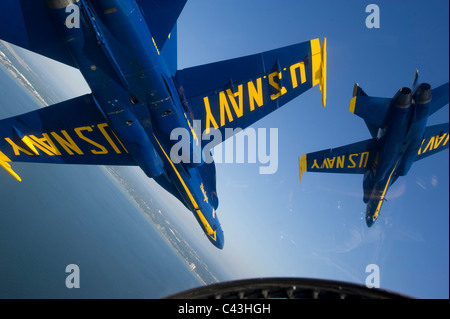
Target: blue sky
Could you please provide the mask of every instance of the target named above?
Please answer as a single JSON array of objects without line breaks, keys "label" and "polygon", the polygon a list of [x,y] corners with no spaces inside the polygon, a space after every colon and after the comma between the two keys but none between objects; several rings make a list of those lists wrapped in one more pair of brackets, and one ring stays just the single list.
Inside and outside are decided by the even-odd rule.
[{"label": "blue sky", "polygon": [[[363,218],[365,207],[362,198],[362,176],[305,173],[302,184],[298,177],[298,155],[351,143],[371,137],[363,121],[349,112],[348,107],[354,83],[358,82],[370,96],[392,97],[401,86],[410,86],[416,67],[420,72],[420,80],[438,86],[448,81],[448,1],[308,1],[194,1],[188,2],[179,20],[179,69],[260,52],[312,39],[327,37],[328,53],[328,96],[326,109],[321,108],[319,89],[314,88],[257,123],[255,127],[276,127],[279,131],[279,169],[275,175],[258,175],[258,164],[218,164],[217,175],[220,204],[218,212],[224,231],[226,243],[223,252],[210,251],[212,256],[230,266],[235,277],[290,276],[325,278],[365,283],[365,267],[372,262],[380,266],[381,287],[416,296],[448,296],[448,151],[414,164],[408,176],[399,179],[389,192],[379,220],[371,229],[366,228]],[[368,29],[365,24],[367,14],[364,9],[372,2],[380,7],[380,29]],[[448,106],[430,118],[429,124],[448,122]]]},{"label": "blue sky", "polygon": [[[449,32],[448,1],[355,1],[229,0],[225,1],[191,0],[187,4],[178,22],[179,69],[256,53],[327,36],[328,56],[328,89],[327,108],[322,108],[319,89],[315,87],[257,123],[254,127],[278,128],[278,172],[272,175],[260,175],[257,164],[217,164],[218,215],[225,234],[225,247],[221,252],[209,243],[190,212],[141,173],[140,186],[154,189],[183,226],[186,235],[229,280],[253,277],[307,277],[348,281],[364,284],[367,264],[380,266],[380,287],[418,297],[449,297],[449,249],[448,150],[414,164],[408,176],[400,178],[389,191],[379,219],[371,229],[366,228],[364,217],[365,206],[362,200],[362,176],[305,173],[301,184],[298,177],[298,155],[353,143],[371,137],[364,122],[347,110],[355,81],[370,95],[391,98],[401,86],[410,86],[416,67],[420,72],[420,80],[438,86],[449,80]],[[87,89],[81,77],[58,64],[45,64],[55,75],[53,82],[66,90],[67,98],[85,93]],[[368,29],[365,24],[367,14],[364,9],[372,2],[380,7],[380,29]],[[430,118],[429,124],[447,123],[449,116],[447,106]]]}]

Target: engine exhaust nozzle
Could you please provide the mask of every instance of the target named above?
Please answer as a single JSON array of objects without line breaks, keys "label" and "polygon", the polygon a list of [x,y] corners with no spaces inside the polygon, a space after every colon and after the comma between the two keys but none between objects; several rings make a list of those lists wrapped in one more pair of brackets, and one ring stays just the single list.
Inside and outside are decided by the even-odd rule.
[{"label": "engine exhaust nozzle", "polygon": [[408,108],[412,103],[412,93],[411,89],[407,87],[402,87],[396,94],[393,99],[394,101],[394,105],[399,108]]},{"label": "engine exhaust nozzle", "polygon": [[426,104],[430,103],[432,98],[432,94],[431,85],[427,83],[421,83],[417,88],[414,94],[416,103],[421,104]]}]

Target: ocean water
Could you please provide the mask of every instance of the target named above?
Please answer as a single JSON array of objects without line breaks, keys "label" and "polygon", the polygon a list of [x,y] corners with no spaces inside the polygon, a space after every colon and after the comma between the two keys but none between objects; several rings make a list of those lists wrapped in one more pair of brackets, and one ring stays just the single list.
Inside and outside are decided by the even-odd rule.
[{"label": "ocean water", "polygon": [[[24,180],[20,183],[0,169],[0,298],[157,298],[202,285],[197,277],[158,231],[140,211],[137,205],[103,167],[13,163],[13,168]],[[0,119],[37,108],[36,101],[12,80],[0,64]],[[66,279],[73,275],[65,269],[70,263],[79,266],[79,288],[67,288]]]}]

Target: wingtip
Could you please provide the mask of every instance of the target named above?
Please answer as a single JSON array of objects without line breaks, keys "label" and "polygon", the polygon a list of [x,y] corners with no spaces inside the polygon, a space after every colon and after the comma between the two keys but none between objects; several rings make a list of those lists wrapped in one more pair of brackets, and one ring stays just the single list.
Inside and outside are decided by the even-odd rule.
[{"label": "wingtip", "polygon": [[323,107],[326,107],[326,103],[327,85],[327,40],[326,36],[323,40],[322,45],[322,56],[321,75],[321,79],[320,88],[322,92],[322,103]]},{"label": "wingtip", "polygon": [[303,173],[307,171],[306,158],[307,155],[305,154],[301,156],[299,156],[299,174],[300,182],[302,182],[302,177]]},{"label": "wingtip", "polygon": [[318,85],[322,93],[322,104],[324,108],[326,105],[326,80],[327,74],[326,67],[327,63],[326,38],[323,39],[322,45],[320,44],[320,40],[321,39],[317,38],[310,41],[311,50],[312,66],[312,87]]}]

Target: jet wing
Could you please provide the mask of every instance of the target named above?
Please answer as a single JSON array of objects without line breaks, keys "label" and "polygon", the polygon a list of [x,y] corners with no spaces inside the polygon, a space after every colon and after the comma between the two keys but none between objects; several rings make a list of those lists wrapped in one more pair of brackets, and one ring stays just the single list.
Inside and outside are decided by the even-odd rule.
[{"label": "jet wing", "polygon": [[175,78],[184,107],[192,119],[201,121],[201,132],[208,134],[214,129],[218,129],[222,135],[222,139],[214,144],[218,144],[238,131],[230,131],[225,129],[244,129],[319,83],[322,93],[322,102],[325,107],[326,91],[326,38],[321,49],[319,38],[310,41],[262,53],[215,63],[190,68],[177,71]]},{"label": "jet wing", "polygon": [[432,99],[430,103],[430,115],[434,113],[449,103],[449,84],[448,82],[432,90]]},{"label": "jet wing", "polygon": [[39,0],[17,0],[13,1],[2,1],[0,13],[0,23],[3,25],[0,28],[0,39],[23,48],[63,63],[75,67],[77,67],[71,56],[60,39],[53,25],[52,20],[47,11],[46,2]]},{"label": "jet wing", "polygon": [[415,160],[416,161],[420,160],[441,151],[449,148],[449,123],[445,123],[447,124],[442,124],[426,127],[423,140],[417,156]]},{"label": "jet wing", "polygon": [[332,149],[329,149],[302,155],[299,159],[300,180],[302,180],[302,174],[307,171],[311,172],[338,173],[357,174],[363,174],[370,169],[377,154],[376,144],[374,139],[367,140],[344,146]]},{"label": "jet wing", "polygon": [[137,165],[133,158],[117,136],[108,125],[107,121],[98,107],[92,95],[88,94],[83,96],[21,115],[6,119],[0,120],[0,165],[15,177],[14,172],[8,162],[24,162],[101,165]]}]

